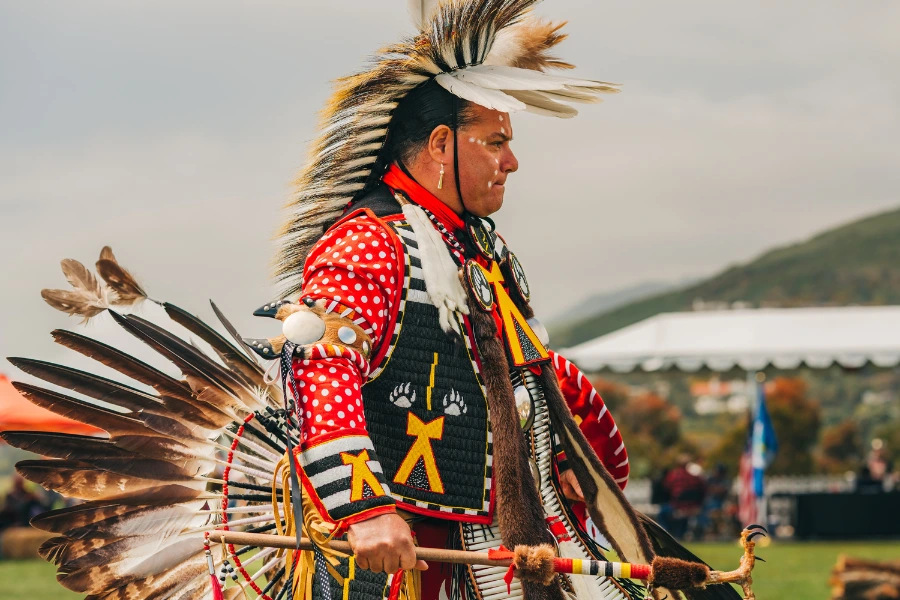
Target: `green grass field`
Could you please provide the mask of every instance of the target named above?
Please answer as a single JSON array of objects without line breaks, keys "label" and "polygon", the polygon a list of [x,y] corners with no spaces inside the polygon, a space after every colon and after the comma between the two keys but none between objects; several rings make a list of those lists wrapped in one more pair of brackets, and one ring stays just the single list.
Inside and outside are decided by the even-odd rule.
[{"label": "green grass field", "polygon": [[[754,573],[754,589],[759,600],[824,600],[829,597],[828,576],[839,554],[844,553],[855,557],[875,559],[900,559],[900,541],[894,542],[774,543],[768,547],[758,549],[760,555],[766,559],[767,563],[758,563]],[[12,600],[66,600],[82,597],[66,590],[55,582],[54,567],[41,561],[29,561],[0,561],[0,597]],[[734,569],[742,551],[736,544],[692,544],[691,549],[718,570]]]}]

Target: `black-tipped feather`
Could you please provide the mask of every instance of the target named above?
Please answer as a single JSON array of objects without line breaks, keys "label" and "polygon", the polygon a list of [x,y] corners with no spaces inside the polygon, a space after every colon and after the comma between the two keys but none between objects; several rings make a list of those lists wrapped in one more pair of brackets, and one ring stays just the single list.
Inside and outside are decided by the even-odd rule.
[{"label": "black-tipped feather", "polygon": [[89,373],[61,365],[33,359],[13,357],[8,360],[22,371],[48,382],[136,413],[146,410],[155,412],[166,410],[157,397],[117,382]]},{"label": "black-tipped feather", "polygon": [[100,566],[67,572],[62,567],[58,570],[57,579],[63,586],[75,592],[91,594],[143,579],[152,574],[171,570],[196,555],[202,555],[202,544],[199,551],[196,539],[182,539],[160,548],[158,552],[142,557],[127,556]]},{"label": "black-tipped feather", "polygon": [[172,483],[162,479],[158,480],[120,474],[115,472],[96,468],[89,464],[75,461],[20,461],[15,468],[24,478],[69,497],[97,501],[114,501],[124,504],[138,505],[145,504],[157,504],[172,496],[183,502],[195,498],[203,492],[196,482]]},{"label": "black-tipped feather", "polygon": [[20,382],[13,382],[14,387],[33,403],[57,414],[77,421],[95,426],[105,430],[112,436],[123,435],[148,435],[153,433],[144,423],[128,415],[116,412],[85,401],[79,400],[61,393]]},{"label": "black-tipped feather", "polygon": [[242,337],[237,330],[225,316],[222,312],[212,300],[210,300],[211,307],[217,318],[239,347],[246,352],[248,349],[244,343]]},{"label": "black-tipped feather", "polygon": [[[176,398],[161,398],[123,384],[83,371],[48,362],[21,358],[10,358],[10,362],[22,370],[45,381],[130,411],[132,417],[145,421],[153,417],[158,422],[173,419],[167,415],[174,415],[186,420],[192,430],[199,426],[208,430],[221,427],[232,419],[215,414],[211,406],[194,406],[201,403],[183,401]],[[165,435],[180,435],[181,429],[174,433],[152,427]]]},{"label": "black-tipped feather", "polygon": [[36,516],[29,522],[33,527],[50,533],[66,535],[72,537],[70,532],[78,528],[87,529],[93,524],[118,515],[120,516],[139,509],[132,506],[121,505],[113,502],[96,501],[98,502],[86,502],[70,507],[49,511]]},{"label": "black-tipped feather", "polygon": [[206,585],[208,591],[208,577],[205,557],[201,554],[180,565],[172,570],[147,577],[141,580],[114,587],[99,594],[86,595],[85,600],[127,600],[174,599],[181,591],[192,590],[197,586],[199,581]]},{"label": "black-tipped feather", "polygon": [[[110,459],[101,467],[81,461],[63,460],[29,460],[21,461],[16,464],[16,470],[25,478],[67,496],[87,500],[110,500],[128,497],[145,490],[162,487],[171,484],[198,486],[190,477],[182,474],[163,461],[120,462]],[[141,474],[126,474],[121,471],[134,470]]]},{"label": "black-tipped feather", "polygon": [[263,385],[263,369],[252,358],[236,347],[208,325],[197,317],[174,305],[167,302],[163,305],[170,318],[190,331],[209,344],[225,362],[238,369],[251,384],[261,386]]},{"label": "black-tipped feather", "polygon": [[56,342],[81,354],[99,362],[139,382],[154,388],[158,393],[181,398],[190,397],[191,391],[186,384],[175,379],[130,355],[96,340],[71,331],[57,329],[50,333]]},{"label": "black-tipped feather", "polygon": [[186,375],[192,375],[201,380],[213,384],[219,389],[237,399],[247,402],[256,403],[251,390],[242,382],[220,365],[189,344],[150,322],[132,315],[126,316],[110,311],[111,315],[122,327],[146,343],[175,364]]},{"label": "black-tipped feather", "polygon": [[14,447],[47,457],[88,462],[94,459],[117,459],[136,458],[135,453],[118,447],[108,439],[86,436],[52,432],[20,431],[7,431],[0,434],[7,443]]},{"label": "black-tipped feather", "polygon": [[156,535],[162,537],[177,534],[196,517],[197,502],[184,504],[143,506],[139,507],[127,507],[132,509],[103,519],[97,519],[88,525],[71,529],[65,535],[70,538],[77,539],[99,538],[112,540],[128,536],[139,536]]}]

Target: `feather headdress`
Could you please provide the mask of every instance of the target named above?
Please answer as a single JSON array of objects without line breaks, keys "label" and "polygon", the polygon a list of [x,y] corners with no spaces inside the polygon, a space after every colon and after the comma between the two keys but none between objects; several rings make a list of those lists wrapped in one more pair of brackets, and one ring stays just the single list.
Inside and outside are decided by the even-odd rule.
[{"label": "feather headdress", "polygon": [[342,213],[348,204],[379,180],[386,165],[385,145],[395,107],[412,89],[432,79],[454,95],[477,104],[504,112],[525,111],[559,117],[571,117],[577,112],[569,103],[599,102],[599,94],[618,91],[614,84],[548,74],[547,69],[573,67],[547,53],[566,36],[559,31],[564,24],[541,21],[528,13],[539,0],[451,0],[435,6],[427,0],[411,0],[410,7],[420,31],[415,37],[379,50],[368,70],[340,80],[324,112],[322,133],[313,145],[311,158],[296,182],[296,191],[288,206],[288,218],[280,233],[280,250],[276,259],[276,274],[287,296],[300,291],[304,260],[312,246]]}]

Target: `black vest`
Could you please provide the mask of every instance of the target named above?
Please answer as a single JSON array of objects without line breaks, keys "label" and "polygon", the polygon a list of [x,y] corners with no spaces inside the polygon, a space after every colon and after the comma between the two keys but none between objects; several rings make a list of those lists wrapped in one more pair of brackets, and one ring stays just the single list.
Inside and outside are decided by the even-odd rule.
[{"label": "black vest", "polygon": [[473,354],[471,338],[466,334],[463,343],[455,342],[440,328],[437,309],[428,299],[414,234],[405,220],[388,221],[405,247],[405,277],[397,321],[385,358],[362,390],[368,430],[383,469],[391,494],[404,509],[418,513],[473,522],[490,522],[492,467],[492,447],[485,392]]}]

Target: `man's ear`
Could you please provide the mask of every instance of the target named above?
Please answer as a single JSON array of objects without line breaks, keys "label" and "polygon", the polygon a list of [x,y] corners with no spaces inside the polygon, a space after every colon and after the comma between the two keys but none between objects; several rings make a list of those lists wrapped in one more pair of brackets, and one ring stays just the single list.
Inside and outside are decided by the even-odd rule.
[{"label": "man's ear", "polygon": [[427,149],[430,156],[436,162],[448,163],[452,155],[451,153],[453,141],[452,130],[446,125],[438,125],[432,132],[430,136]]}]

